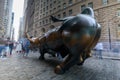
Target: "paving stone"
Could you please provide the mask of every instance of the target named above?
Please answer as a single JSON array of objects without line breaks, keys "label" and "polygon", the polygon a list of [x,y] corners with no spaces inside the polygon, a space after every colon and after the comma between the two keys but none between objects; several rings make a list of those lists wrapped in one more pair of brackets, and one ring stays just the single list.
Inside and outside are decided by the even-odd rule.
[{"label": "paving stone", "polygon": [[28,57],[29,58],[25,58],[21,55],[14,52],[12,56],[5,58],[0,58],[0,80],[120,80],[120,61],[118,60],[114,60],[106,58],[104,59],[99,59],[95,57],[92,57],[86,60],[84,64],[81,66],[76,65],[69,69],[65,74],[59,75],[55,74],[54,71],[55,66],[58,64],[55,58],[52,58],[48,56],[45,58],[47,58],[46,61],[42,61],[38,60],[39,54],[38,52],[34,53],[30,53]]}]

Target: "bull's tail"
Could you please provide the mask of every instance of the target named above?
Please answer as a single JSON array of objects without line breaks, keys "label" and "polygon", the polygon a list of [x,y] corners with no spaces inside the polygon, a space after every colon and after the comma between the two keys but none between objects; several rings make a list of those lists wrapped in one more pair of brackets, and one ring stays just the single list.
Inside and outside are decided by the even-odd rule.
[{"label": "bull's tail", "polygon": [[51,20],[54,22],[59,22],[67,20],[65,19],[59,19],[55,17],[54,18],[51,14]]},{"label": "bull's tail", "polygon": [[92,8],[88,7],[86,7],[81,13],[81,14],[85,14],[89,15],[94,18],[94,12]]}]

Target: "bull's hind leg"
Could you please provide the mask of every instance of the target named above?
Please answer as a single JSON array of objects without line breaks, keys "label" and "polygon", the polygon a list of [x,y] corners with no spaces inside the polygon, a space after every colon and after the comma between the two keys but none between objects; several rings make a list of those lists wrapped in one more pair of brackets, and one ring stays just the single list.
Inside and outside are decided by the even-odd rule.
[{"label": "bull's hind leg", "polygon": [[91,53],[91,51],[89,50],[87,51],[83,51],[80,55],[80,59],[77,64],[78,65],[83,65],[84,61],[88,58],[92,56]]},{"label": "bull's hind leg", "polygon": [[84,52],[80,54],[80,59],[78,63],[76,64],[79,65],[83,65],[83,64],[87,58],[91,57],[91,55],[90,50],[88,51],[82,51]]},{"label": "bull's hind leg", "polygon": [[76,64],[78,60],[78,56],[76,55],[68,55],[68,56],[65,61],[60,64],[61,65],[56,66],[55,71],[55,73],[60,74],[66,73],[64,72],[69,69],[71,67]]},{"label": "bull's hind leg", "polygon": [[81,54],[80,55],[77,65],[83,65],[83,64],[85,60],[83,56],[83,53]]}]

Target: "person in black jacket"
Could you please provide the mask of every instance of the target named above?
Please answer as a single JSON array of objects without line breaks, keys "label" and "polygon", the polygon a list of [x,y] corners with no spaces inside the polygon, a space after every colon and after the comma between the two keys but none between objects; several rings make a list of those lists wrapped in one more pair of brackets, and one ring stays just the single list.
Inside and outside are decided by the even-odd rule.
[{"label": "person in black jacket", "polygon": [[7,40],[10,51],[10,55],[12,55],[13,45],[14,45],[12,40],[11,42],[9,37],[8,36]]}]

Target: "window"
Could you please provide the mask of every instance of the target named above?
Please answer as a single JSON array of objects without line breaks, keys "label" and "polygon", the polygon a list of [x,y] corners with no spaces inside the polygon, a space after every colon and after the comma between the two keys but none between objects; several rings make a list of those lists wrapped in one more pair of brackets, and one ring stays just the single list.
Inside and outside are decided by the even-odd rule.
[{"label": "window", "polygon": [[108,3],[108,0],[102,0],[102,4],[105,5],[109,4]]},{"label": "window", "polygon": [[39,17],[41,18],[41,14]]},{"label": "window", "polygon": [[41,9],[43,5],[41,3]]},{"label": "window", "polygon": [[52,21],[50,17],[49,19],[49,23],[53,22]]},{"label": "window", "polygon": [[36,36],[37,35],[37,31],[35,30],[34,32],[34,36]]},{"label": "window", "polygon": [[45,8],[43,8],[43,12],[45,12]]},{"label": "window", "polygon": [[117,37],[120,38],[120,23],[117,28]]},{"label": "window", "polygon": [[48,10],[48,6],[46,6],[46,10]]},{"label": "window", "polygon": [[41,25],[41,22],[38,24]]},{"label": "window", "polygon": [[32,0],[31,3],[32,6],[34,2],[34,0]]},{"label": "window", "polygon": [[42,15],[45,16],[45,14]]},{"label": "window", "polygon": [[88,3],[88,7],[94,8],[93,7],[93,2],[89,2],[91,3]]},{"label": "window", "polygon": [[44,32],[45,32],[45,28],[42,28],[41,31]]},{"label": "window", "polygon": [[46,25],[48,23],[48,19],[46,19]]},{"label": "window", "polygon": [[56,1],[54,1],[54,4],[56,4]]},{"label": "window", "polygon": [[120,16],[120,8],[118,8],[117,11],[117,15]]},{"label": "window", "polygon": [[50,8],[52,8],[52,4],[50,4]]},{"label": "window", "polygon": [[47,4],[49,1],[50,0],[47,0]]},{"label": "window", "polygon": [[36,18],[39,14],[40,13],[36,12],[35,16]]},{"label": "window", "polygon": [[63,17],[66,17],[66,12],[63,12]]},{"label": "window", "polygon": [[61,18],[61,16],[62,15],[58,14],[58,18]]},{"label": "window", "polygon": [[81,11],[83,11],[86,7],[87,6],[83,5],[81,7]]},{"label": "window", "polygon": [[63,8],[66,8],[66,3],[63,3]]},{"label": "window", "polygon": [[48,12],[46,12],[46,15],[48,15]]},{"label": "window", "polygon": [[74,0],[69,0],[69,5],[72,5],[73,1]]},{"label": "window", "polygon": [[56,10],[55,6],[53,10],[55,11]]},{"label": "window", "polygon": [[36,27],[39,25],[36,23],[35,26]]},{"label": "window", "polygon": [[46,4],[46,2],[44,2],[44,7]]},{"label": "window", "polygon": [[43,21],[43,26],[44,24],[44,19]]},{"label": "window", "polygon": [[61,2],[61,0],[57,0],[58,2],[59,5]]},{"label": "window", "polygon": [[52,10],[50,10],[50,15],[52,12]]},{"label": "window", "polygon": [[116,0],[119,2],[120,2],[120,0]]},{"label": "window", "polygon": [[80,0],[75,0],[75,2],[76,2]]},{"label": "window", "polygon": [[40,10],[40,13],[42,13],[42,10]]},{"label": "window", "polygon": [[60,9],[60,7],[62,6],[58,5],[58,9]]},{"label": "window", "polygon": [[73,9],[69,10],[69,15],[71,15],[73,11],[71,10]]}]

